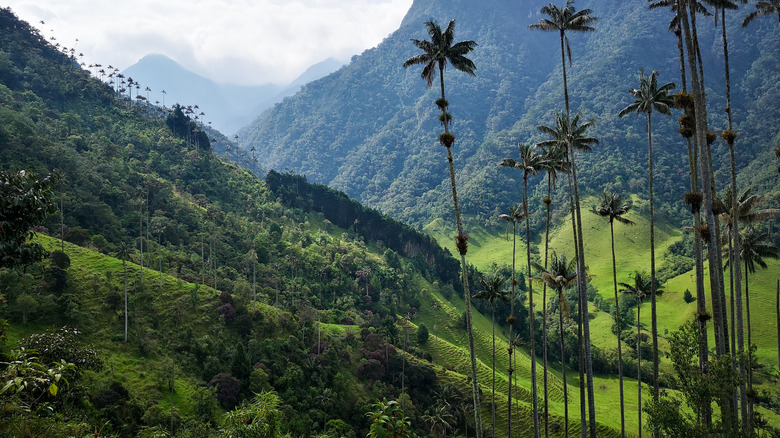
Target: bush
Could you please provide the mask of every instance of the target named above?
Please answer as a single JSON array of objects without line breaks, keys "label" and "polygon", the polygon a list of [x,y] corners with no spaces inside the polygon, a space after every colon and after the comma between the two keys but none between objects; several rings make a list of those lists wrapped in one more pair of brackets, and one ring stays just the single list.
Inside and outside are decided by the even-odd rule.
[{"label": "bush", "polygon": [[421,323],[419,326],[417,333],[417,340],[420,345],[423,345],[427,343],[429,336],[429,331],[425,325]]},{"label": "bush", "polygon": [[686,303],[691,303],[697,300],[687,288],[684,293],[683,298]]},{"label": "bush", "polygon": [[216,398],[222,407],[229,410],[234,408],[238,403],[238,398],[241,387],[240,381],[229,374],[225,373],[220,373],[213,377],[209,383],[209,387],[216,388]]}]

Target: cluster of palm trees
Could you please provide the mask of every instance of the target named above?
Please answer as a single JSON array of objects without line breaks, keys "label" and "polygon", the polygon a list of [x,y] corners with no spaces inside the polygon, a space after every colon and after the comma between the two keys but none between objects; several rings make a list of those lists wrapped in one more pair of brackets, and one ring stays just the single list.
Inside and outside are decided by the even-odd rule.
[{"label": "cluster of palm trees", "polygon": [[[674,106],[685,113],[680,120],[680,133],[687,141],[691,168],[691,190],[685,198],[693,213],[700,342],[700,364],[702,372],[706,371],[708,356],[706,322],[711,318],[714,324],[717,357],[730,353],[743,381],[737,400],[716,400],[721,407],[721,420],[726,431],[737,429],[736,419],[741,416],[743,429],[752,428],[751,365],[737,359],[744,354],[741,279],[741,260],[745,263],[745,298],[747,310],[748,347],[751,343],[747,274],[755,271],[755,265],[765,266],[764,258],[777,257],[777,249],[768,244],[768,236],[750,227],[740,234],[739,223],[756,221],[780,215],[778,210],[752,211],[760,199],[746,191],[740,196],[726,194],[724,203],[718,197],[714,184],[710,146],[718,137],[707,129],[706,105],[701,56],[696,35],[696,14],[709,14],[705,4],[721,12],[721,22],[725,24],[725,10],[738,8],[731,0],[656,0],[649,7],[669,7],[675,15],[669,28],[679,37],[682,93],[669,94],[676,86],[672,81],[659,86],[657,70],[647,75],[640,71],[638,88],[629,90],[635,101],[619,112],[619,118],[634,112],[645,116],[648,136],[648,156],[650,243],[650,274],[636,272],[629,283],[618,283],[615,266],[614,221],[629,225],[634,223],[623,217],[632,207],[617,194],[605,192],[595,213],[609,220],[612,239],[613,278],[618,345],[618,371],[620,380],[621,436],[625,436],[625,424],[619,291],[637,298],[637,359],[640,347],[640,305],[650,299],[653,361],[653,399],[657,404],[660,395],[658,333],[656,299],[662,292],[656,277],[654,217],[652,113],[670,115]],[[515,271],[515,247],[518,222],[525,221],[529,311],[529,354],[535,359],[533,281],[542,283],[544,405],[544,435],[549,437],[547,359],[547,288],[555,289],[558,296],[559,322],[563,339],[563,320],[569,306],[563,295],[563,289],[576,285],[579,315],[578,328],[580,375],[581,435],[596,437],[596,421],[593,382],[593,364],[586,292],[586,269],[575,151],[588,151],[600,141],[587,135],[595,120],[583,120],[579,112],[573,116],[570,109],[566,59],[571,63],[572,54],[567,32],[592,32],[596,18],[589,9],[576,10],[571,0],[561,7],[551,4],[540,9],[546,17],[529,27],[538,30],[559,32],[565,111],[555,113],[555,125],[537,127],[550,138],[533,146],[520,144],[518,159],[506,158],[499,165],[523,171],[523,195],[521,203],[499,218],[512,225],[513,245],[511,293],[506,297],[500,279],[489,277],[482,281],[482,291],[474,297],[487,300],[492,309],[499,300],[510,301],[510,341],[514,321]],[[431,40],[411,40],[423,52],[408,59],[403,66],[424,65],[422,76],[431,87],[438,66],[440,76],[441,98],[436,101],[444,131],[439,138],[447,153],[462,266],[466,266],[467,237],[463,232],[458,202],[451,149],[455,139],[449,128],[452,119],[444,90],[444,69],[449,63],[457,70],[474,76],[476,66],[465,56],[476,47],[475,41],[453,42],[454,19],[444,30],[434,20],[425,23]],[[574,259],[549,251],[550,194],[560,173],[567,174],[574,246]],[[527,178],[542,172],[548,175],[548,195],[544,200],[547,218],[543,265],[531,260]],[[707,313],[704,285],[704,247],[716,249],[726,248],[727,266],[732,266],[732,322],[727,320],[722,257],[719,250],[707,251],[713,314]],[[721,135],[731,152],[731,193],[737,194],[734,164],[734,145],[737,134],[733,131],[726,32],[723,26],[728,126]],[[469,333],[475,418],[478,436],[481,432],[480,410],[467,275],[463,268],[467,329]],[[533,431],[535,438],[543,432],[539,417],[536,360],[531,360]],[[743,22],[743,27],[759,16],[777,13],[780,19],[780,2],[761,0]],[[568,400],[563,342],[561,338],[565,409],[565,432],[568,437]],[[512,437],[512,386],[510,382],[507,434]],[[514,342],[510,342],[508,373],[512,383]],[[639,420],[641,435],[641,368],[638,362]],[[713,416],[704,409],[701,421],[711,426]],[[727,344],[729,329],[738,339],[738,346]],[[688,77],[694,93],[688,93]],[[493,409],[493,433],[495,437],[495,413]]]}]

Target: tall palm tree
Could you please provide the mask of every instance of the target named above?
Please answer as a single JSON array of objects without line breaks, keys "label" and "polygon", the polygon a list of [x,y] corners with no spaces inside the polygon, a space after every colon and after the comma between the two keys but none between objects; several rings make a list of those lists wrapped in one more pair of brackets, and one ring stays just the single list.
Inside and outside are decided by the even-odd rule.
[{"label": "tall palm tree", "polygon": [[557,31],[560,36],[562,70],[566,111],[568,116],[570,111],[567,78],[567,74],[565,60],[567,55],[571,65],[571,47],[566,32],[591,32],[595,30],[591,25],[595,23],[599,18],[589,15],[593,12],[589,9],[584,9],[577,12],[573,5],[573,0],[567,0],[566,5],[561,8],[551,3],[541,9],[541,14],[546,14],[549,18],[540,19],[538,23],[528,26],[532,29],[552,32]]},{"label": "tall palm tree", "polygon": [[127,342],[128,338],[128,305],[127,282],[127,269],[126,260],[130,255],[132,250],[130,246],[125,242],[121,242],[117,250],[117,256],[122,259],[123,267],[124,300],[124,341]]},{"label": "tall palm tree", "polygon": [[776,14],[778,17],[778,22],[780,22],[780,0],[760,0],[755,4],[756,10],[747,15],[742,22],[742,26],[745,27],[756,18],[767,15]]},{"label": "tall palm tree", "polygon": [[499,215],[499,219],[507,221],[507,235],[510,222],[513,230],[512,253],[512,262],[511,291],[510,302],[509,333],[508,339],[510,339],[508,372],[509,376],[508,403],[508,436],[511,436],[512,414],[512,396],[514,369],[512,362],[514,355],[514,343],[510,341],[513,339],[513,327],[515,320],[514,311],[515,293],[517,284],[516,275],[516,224],[525,218],[524,211],[520,205],[510,206],[509,214],[503,214]]},{"label": "tall palm tree", "polygon": [[[577,177],[575,161],[575,150],[590,151],[592,145],[598,144],[599,140],[594,137],[588,137],[585,132],[596,123],[593,119],[580,123],[581,113],[578,113],[572,118],[556,112],[555,127],[541,126],[536,127],[542,132],[547,134],[553,138],[537,143],[544,148],[557,147],[562,149],[568,157],[568,164],[570,171],[570,185],[573,185],[573,212],[572,217],[578,274],[577,281],[580,311],[579,326],[582,334],[580,344],[583,357],[581,361],[581,374],[586,373],[586,382],[588,398],[588,422],[590,426],[590,436],[595,438],[596,427],[592,356],[588,311],[588,301],[586,295],[584,247],[582,236],[582,225]],[[581,386],[581,430],[583,437],[586,436],[585,406],[583,389]]]},{"label": "tall palm tree", "polygon": [[621,437],[625,437],[624,393],[623,386],[622,359],[621,329],[618,288],[616,273],[615,238],[614,237],[614,220],[626,225],[635,225],[633,221],[623,217],[631,208],[631,204],[627,203],[623,203],[621,196],[613,192],[611,193],[604,191],[602,195],[602,200],[601,205],[593,210],[594,213],[609,220],[611,237],[612,262],[615,303],[615,320],[617,328],[619,385],[620,399],[621,431]]},{"label": "tall palm tree", "polygon": [[564,289],[574,284],[577,278],[576,261],[573,259],[568,261],[565,255],[558,255],[553,251],[550,261],[549,268],[542,266],[537,263],[533,265],[539,274],[534,279],[557,291],[558,295],[559,327],[561,354],[562,377],[564,397],[564,426],[565,436],[569,437],[568,428],[568,395],[567,390],[566,365],[564,335],[564,313],[568,319],[569,308],[568,303],[563,293]]},{"label": "tall palm tree", "polygon": [[[564,90],[566,121],[570,120],[570,109],[565,58],[567,53],[571,66],[571,49],[566,32],[591,32],[595,30],[592,26],[599,18],[589,15],[593,12],[589,8],[578,11],[573,7],[573,0],[567,0],[566,5],[561,8],[551,3],[540,10],[549,17],[529,26],[532,29],[559,33],[561,49],[562,75]],[[565,149],[565,153],[570,156],[571,174],[571,182],[574,188],[573,197],[573,212],[572,216],[575,245],[575,255],[577,259],[578,271],[578,291],[583,307],[586,311],[588,307],[587,298],[583,299],[586,287],[585,280],[584,244],[582,240],[582,230],[577,176],[573,150]],[[591,426],[590,431],[591,437],[595,438],[596,429],[595,412],[595,404],[592,377],[592,358],[589,335],[589,320],[579,323],[585,336],[585,364],[588,374],[587,382],[589,419]],[[583,438],[585,437],[585,425],[584,410],[582,410],[581,426]]]},{"label": "tall palm tree", "polygon": [[651,327],[653,346],[653,377],[654,399],[657,403],[660,396],[659,379],[659,360],[655,285],[655,249],[654,216],[653,169],[652,126],[652,114],[654,110],[662,114],[671,115],[671,107],[674,101],[668,92],[677,86],[670,82],[659,87],[657,79],[658,71],[653,71],[649,77],[644,76],[644,71],[640,71],[640,87],[628,91],[634,96],[635,101],[620,111],[618,115],[621,118],[630,113],[635,112],[639,114],[645,113],[647,123],[649,160],[648,158],[650,222],[650,254],[651,280],[650,284],[651,316]]},{"label": "tall palm tree", "polygon": [[756,230],[754,226],[747,226],[741,234],[741,258],[743,259],[745,272],[745,293],[747,305],[748,345],[751,345],[751,319],[749,303],[749,275],[755,273],[757,265],[763,269],[767,269],[768,265],[764,259],[776,259],[780,258],[780,253],[777,248],[772,242],[769,233]]},{"label": "tall palm tree", "polygon": [[470,40],[454,43],[454,30],[455,20],[451,20],[444,30],[434,21],[429,21],[425,23],[430,40],[422,40],[412,39],[413,44],[423,52],[408,59],[402,64],[405,68],[414,65],[424,65],[421,76],[426,81],[426,86],[431,87],[438,66],[440,79],[441,97],[435,103],[441,111],[440,120],[444,127],[444,131],[439,138],[441,143],[447,150],[453,203],[458,234],[456,243],[461,257],[461,268],[469,346],[472,376],[472,393],[474,404],[475,426],[478,438],[482,437],[481,410],[480,406],[476,356],[474,341],[466,259],[468,237],[464,234],[457,197],[455,174],[451,148],[456,137],[448,131],[451,120],[451,116],[447,111],[449,104],[445,97],[444,76],[444,70],[448,63],[458,70],[473,76],[475,75],[476,66],[466,55],[475,49],[478,43]]},{"label": "tall palm tree", "polygon": [[[552,190],[556,184],[558,172],[566,172],[568,168],[563,150],[559,147],[554,146],[547,148],[541,148],[544,157],[542,169],[547,175],[547,195],[543,200],[546,210],[546,215],[544,257],[544,264],[545,270],[548,266],[549,242],[550,216],[551,214]],[[542,318],[543,368],[544,381],[545,419],[545,436],[548,437],[549,427],[548,402],[548,390],[549,384],[548,380],[547,319],[547,306],[548,302],[547,297],[547,284],[543,282],[542,303],[543,301]]]},{"label": "tall palm tree", "polygon": [[641,438],[642,434],[642,419],[641,414],[642,410],[641,395],[641,387],[642,383],[641,378],[641,334],[640,330],[641,312],[641,307],[642,303],[653,291],[657,294],[664,292],[655,286],[655,280],[650,276],[644,275],[640,272],[636,272],[633,277],[633,284],[622,282],[618,284],[624,288],[619,291],[625,294],[636,296],[637,302],[637,315],[636,326],[637,336],[636,341],[637,345],[636,349],[637,353],[637,371],[638,393],[638,436]]},{"label": "tall palm tree", "polygon": [[492,426],[492,436],[495,438],[496,412],[495,407],[496,406],[495,399],[495,308],[497,301],[503,301],[505,302],[509,300],[509,296],[504,287],[505,278],[495,273],[487,277],[480,278],[480,283],[483,289],[475,295],[474,298],[484,300],[488,303],[491,308],[492,328],[492,397],[491,404]]},{"label": "tall palm tree", "polygon": [[[544,156],[540,154],[531,145],[519,144],[520,160],[508,158],[503,159],[500,165],[506,167],[512,167],[523,171],[523,214],[526,219],[526,237],[527,267],[529,286],[529,330],[531,365],[532,401],[534,420],[534,436],[539,436],[539,425],[537,399],[538,392],[537,387],[536,370],[534,313],[533,294],[533,284],[530,273],[531,272],[530,241],[530,222],[528,219],[528,196],[527,183],[529,175],[536,175],[544,166]],[[548,432],[548,426],[544,429]]]},{"label": "tall palm tree", "polygon": [[[757,209],[758,205],[764,200],[764,196],[753,194],[750,188],[744,190],[738,197],[734,196],[734,191],[729,187],[724,197],[724,204],[733,206],[728,212],[722,213],[719,217],[725,224],[728,235],[732,236],[736,230],[736,223],[742,223],[752,225],[780,216],[780,209]],[[739,351],[744,351],[742,306],[741,293],[741,261],[743,255],[752,256],[751,251],[745,251],[740,247],[745,241],[745,236],[749,234],[751,240],[755,238],[755,230],[750,227],[751,231],[742,235],[742,239],[729,240],[728,260],[725,266],[731,269],[733,280],[737,294],[737,308],[735,312],[737,321],[736,332],[738,340]],[[740,372],[747,386],[747,390],[741,385],[740,394],[744,408],[742,411],[743,425],[747,423],[748,429],[752,424],[752,400],[746,396],[746,391],[752,391],[752,367],[750,361],[752,356],[748,355],[747,373],[740,363]],[[745,305],[747,313],[747,319],[748,349],[752,344],[752,333],[750,315],[750,304],[748,290],[748,272],[746,264],[745,275]],[[747,243],[752,245],[752,241]]]}]

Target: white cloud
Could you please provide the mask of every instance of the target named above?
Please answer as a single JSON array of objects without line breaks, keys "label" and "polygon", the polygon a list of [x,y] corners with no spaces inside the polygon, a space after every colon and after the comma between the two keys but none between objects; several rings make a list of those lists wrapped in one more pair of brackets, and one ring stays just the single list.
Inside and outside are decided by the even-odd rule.
[{"label": "white cloud", "polygon": [[85,63],[111,64],[122,69],[130,66],[146,54],[159,53],[169,56],[188,68],[220,82],[254,84],[270,82],[283,83],[289,82],[311,65],[330,57],[342,60],[376,45],[398,27],[413,0],[169,0],[162,2],[154,0],[9,0],[9,5],[16,14],[40,28],[47,37],[53,34],[61,44],[83,53]]}]

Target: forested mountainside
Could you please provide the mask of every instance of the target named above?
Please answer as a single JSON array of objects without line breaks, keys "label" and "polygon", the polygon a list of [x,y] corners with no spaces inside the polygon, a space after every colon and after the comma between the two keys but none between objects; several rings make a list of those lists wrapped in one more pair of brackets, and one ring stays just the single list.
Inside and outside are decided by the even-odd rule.
[{"label": "forested mountainside", "polygon": [[[402,62],[419,52],[409,40],[426,38],[424,22],[432,18],[443,24],[456,18],[455,41],[474,40],[479,45],[470,56],[476,65],[476,78],[448,68],[445,81],[457,140],[453,148],[464,211],[479,226],[490,222],[509,205],[520,201],[521,174],[496,166],[503,157],[516,157],[518,142],[533,144],[546,138],[535,127],[554,124],[554,111],[564,111],[559,34],[529,30],[528,26],[541,18],[539,10],[547,2],[496,0],[485,2],[416,0],[400,27],[375,48],[367,50],[342,69],[308,86],[268,111],[240,134],[243,148],[256,147],[264,167],[289,168],[344,192],[365,204],[420,227],[438,217],[451,217],[445,156],[437,144],[438,122],[434,104],[439,88],[426,89],[418,68],[403,69]],[[619,119],[616,114],[633,100],[627,90],[637,87],[640,69],[660,71],[659,83],[675,82],[680,90],[680,66],[676,37],[666,29],[673,15],[665,8],[649,10],[647,1],[582,1],[576,2],[576,9],[590,8],[598,19],[591,34],[570,33],[572,63],[568,70],[572,110],[597,120],[589,134],[601,140],[591,153],[582,153],[581,178],[586,194],[598,194],[604,189],[646,196],[647,143],[644,119],[634,116]],[[780,134],[780,110],[774,102],[780,100],[780,47],[777,42],[778,24],[772,20],[756,20],[746,29],[740,25],[749,8],[727,12],[734,124],[738,132],[737,161],[741,184],[762,193],[775,190],[773,173],[760,165],[768,161]],[[672,116],[654,117],[657,207],[673,223],[683,210],[682,198],[687,186],[687,151],[677,132],[679,111]],[[712,130],[726,130],[724,78],[721,26],[711,17],[701,17],[698,22]],[[714,154],[719,188],[725,187],[728,173],[727,147],[718,140]],[[538,202],[547,190],[541,176],[531,179]],[[561,206],[562,190],[553,205]],[[778,204],[776,191],[770,203]]]},{"label": "forested mountainside", "polygon": [[[297,175],[270,174],[268,183],[214,153],[215,145],[179,107],[169,111],[130,101],[49,44],[34,28],[5,8],[0,9],[0,160],[4,181],[32,181],[50,174],[56,183],[35,202],[51,203],[57,212],[37,228],[33,241],[51,255],[38,264],[13,263],[0,265],[0,371],[2,375],[0,428],[6,436],[221,436],[244,433],[254,427],[282,435],[366,436],[373,419],[369,416],[400,403],[415,433],[426,435],[425,417],[435,411],[449,416],[453,430],[474,435],[466,388],[463,320],[456,261],[431,238],[323,186],[311,185]],[[488,320],[477,314],[482,384],[489,375],[490,336]],[[526,380],[515,387],[519,409],[527,413],[529,397]],[[561,421],[560,382],[555,378],[553,417]],[[518,374],[528,376],[529,358],[524,355],[517,363]],[[500,303],[495,314],[506,319],[510,304]],[[509,380],[500,371],[499,391],[505,395]],[[613,426],[600,425],[605,437],[614,435]],[[471,288],[477,289],[481,275],[473,271]],[[525,418],[515,427],[529,430]],[[519,294],[514,307],[523,309]],[[506,352],[506,339],[497,340]]]}]

